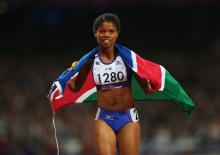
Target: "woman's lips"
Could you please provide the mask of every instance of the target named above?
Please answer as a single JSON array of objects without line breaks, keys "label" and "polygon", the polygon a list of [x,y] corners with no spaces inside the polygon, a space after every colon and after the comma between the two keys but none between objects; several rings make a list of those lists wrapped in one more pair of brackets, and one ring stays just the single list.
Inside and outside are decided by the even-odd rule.
[{"label": "woman's lips", "polygon": [[105,38],[102,42],[104,43],[102,44],[109,44],[110,42],[110,40],[106,39]]}]

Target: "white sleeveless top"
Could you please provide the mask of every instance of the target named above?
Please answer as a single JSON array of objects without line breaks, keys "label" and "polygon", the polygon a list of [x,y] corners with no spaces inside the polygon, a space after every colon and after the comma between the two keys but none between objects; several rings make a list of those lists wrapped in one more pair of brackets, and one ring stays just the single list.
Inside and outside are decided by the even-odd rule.
[{"label": "white sleeveless top", "polygon": [[95,83],[97,88],[97,90],[109,90],[109,89],[125,87],[130,86],[131,80],[131,72],[130,68],[127,67],[121,57],[118,54],[116,57],[112,62],[108,63],[103,62],[101,59],[99,54],[96,54],[94,60],[92,69],[93,77]]}]

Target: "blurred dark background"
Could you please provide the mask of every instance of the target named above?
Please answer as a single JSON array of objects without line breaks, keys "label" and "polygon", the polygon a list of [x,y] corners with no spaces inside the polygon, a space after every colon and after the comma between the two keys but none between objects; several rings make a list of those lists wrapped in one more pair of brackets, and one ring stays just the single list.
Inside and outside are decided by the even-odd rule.
[{"label": "blurred dark background", "polygon": [[[196,109],[190,123],[185,114],[178,109],[175,104],[167,102],[157,102],[137,103],[137,108],[141,117],[142,139],[141,154],[146,155],[220,155],[220,79],[220,0],[150,0],[146,1],[142,0],[131,1],[101,0],[31,0],[0,0],[0,106],[0,155],[56,155],[56,146],[52,121],[53,113],[49,102],[46,97],[52,83],[61,72],[70,66],[73,61],[78,59],[89,50],[97,45],[92,33],[93,20],[102,13],[109,12],[116,13],[121,19],[122,30],[118,42],[128,47],[145,58],[160,64],[170,71],[196,103]],[[56,121],[57,133],[61,155],[94,155],[92,124],[96,110],[96,103],[91,104],[71,105],[60,110],[56,115]]]}]

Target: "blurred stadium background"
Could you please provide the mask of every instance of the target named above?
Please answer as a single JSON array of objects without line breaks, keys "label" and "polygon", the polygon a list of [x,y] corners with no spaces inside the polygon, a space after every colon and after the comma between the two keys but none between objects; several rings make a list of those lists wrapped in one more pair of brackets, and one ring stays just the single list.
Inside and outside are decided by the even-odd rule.
[{"label": "blurred stadium background", "polygon": [[[52,124],[52,110],[46,96],[53,80],[75,60],[94,47],[96,43],[92,33],[92,23],[95,17],[101,13],[110,12],[118,14],[121,20],[122,26],[119,42],[127,46],[149,60],[159,63],[169,70],[193,99],[197,105],[191,122],[187,121],[187,116],[177,108],[175,104],[167,102],[155,102],[137,103],[137,108],[141,117],[142,137],[141,155],[220,155],[220,47],[220,0],[138,0],[134,1],[118,0],[37,0],[0,0],[0,108],[0,155],[56,155],[56,145],[54,137],[54,130]],[[61,155],[95,155],[92,132],[92,124],[97,104],[92,104],[71,105],[59,111],[56,116],[57,133],[60,146]]]}]

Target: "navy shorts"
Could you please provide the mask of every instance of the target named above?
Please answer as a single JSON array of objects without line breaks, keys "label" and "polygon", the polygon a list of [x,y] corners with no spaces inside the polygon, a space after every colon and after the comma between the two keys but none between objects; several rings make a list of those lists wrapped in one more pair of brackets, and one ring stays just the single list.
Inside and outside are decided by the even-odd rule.
[{"label": "navy shorts", "polygon": [[139,118],[137,110],[134,108],[129,109],[125,111],[116,111],[104,109],[99,107],[97,111],[95,120],[99,119],[104,121],[105,122],[113,129],[115,133],[119,133],[117,132],[125,125],[130,122],[138,122],[139,120]]}]

